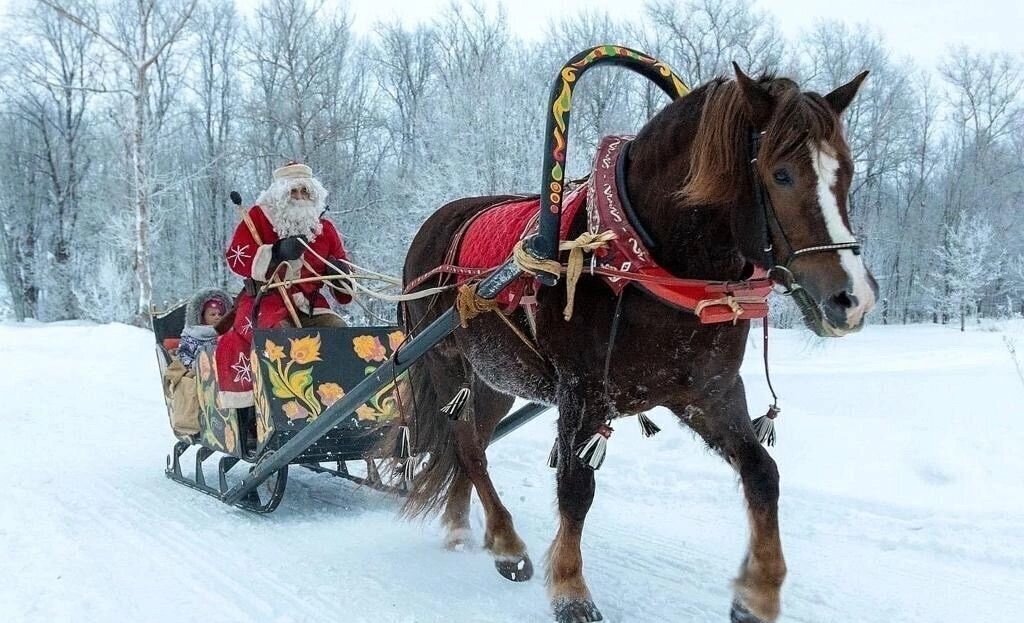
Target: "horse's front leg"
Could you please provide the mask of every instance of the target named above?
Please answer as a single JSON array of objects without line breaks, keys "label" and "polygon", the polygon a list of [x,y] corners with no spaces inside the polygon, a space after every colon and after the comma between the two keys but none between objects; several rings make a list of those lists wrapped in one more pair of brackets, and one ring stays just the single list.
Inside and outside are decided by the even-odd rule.
[{"label": "horse's front leg", "polygon": [[576,448],[594,434],[608,416],[609,410],[604,400],[593,401],[594,396],[602,396],[601,389],[589,394],[577,384],[563,382],[559,389],[557,494],[560,519],[559,528],[550,550],[547,572],[548,589],[557,623],[582,623],[602,620],[602,615],[594,603],[583,576],[583,565],[581,543],[584,521],[592,503],[595,491],[595,479],[593,470],[582,462],[576,454]]},{"label": "horse's front leg", "polygon": [[749,548],[734,584],[734,597],[731,613],[732,623],[771,623],[779,616],[781,587],[786,574],[786,567],[782,551],[778,521],[779,475],[775,462],[758,441],[751,425],[742,381],[738,379],[719,401],[691,405],[675,410],[681,419],[731,464],[739,474],[747,503],[750,538]]}]

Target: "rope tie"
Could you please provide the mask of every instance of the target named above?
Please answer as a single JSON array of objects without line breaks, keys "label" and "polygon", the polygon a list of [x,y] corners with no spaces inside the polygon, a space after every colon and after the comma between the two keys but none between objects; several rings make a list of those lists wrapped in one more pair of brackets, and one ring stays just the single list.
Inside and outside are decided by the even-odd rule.
[{"label": "rope tie", "polygon": [[744,311],[743,304],[757,304],[764,303],[764,298],[756,296],[739,296],[727,295],[717,299],[708,299],[700,301],[694,309],[694,314],[699,317],[703,310],[709,307],[723,305],[729,307],[733,314],[733,324],[735,324],[741,316]]},{"label": "rope tie", "polygon": [[534,275],[541,273],[557,275],[561,273],[562,265],[556,260],[549,260],[536,258],[527,252],[524,247],[526,239],[523,239],[516,243],[513,252],[513,258],[517,266],[524,272]]},{"label": "rope tie", "polygon": [[460,324],[463,329],[468,328],[468,321],[483,313],[495,311],[499,308],[500,303],[496,300],[490,300],[482,298],[476,294],[476,284],[466,284],[459,287],[456,302],[456,308],[459,315]]},{"label": "rope tie", "polygon": [[560,243],[559,247],[560,251],[569,250],[569,256],[566,271],[566,285],[567,301],[563,315],[566,321],[570,320],[573,314],[575,293],[577,282],[583,271],[584,259],[584,252],[592,253],[598,249],[603,247],[616,238],[616,234],[612,230],[599,233],[585,232],[573,240]]},{"label": "rope tie", "polygon": [[[559,251],[569,251],[569,258],[565,267],[566,279],[567,302],[562,314],[566,321],[570,320],[573,314],[575,291],[579,277],[582,275],[584,263],[584,253],[592,253],[598,249],[605,247],[608,243],[616,238],[616,234],[610,230],[598,233],[585,232],[573,240],[562,241],[559,246]],[[513,258],[516,264],[522,271],[535,275],[541,272],[548,274],[560,274],[563,268],[562,264],[556,260],[538,259],[529,254],[524,247],[525,239],[519,241],[516,245],[513,252]]]}]

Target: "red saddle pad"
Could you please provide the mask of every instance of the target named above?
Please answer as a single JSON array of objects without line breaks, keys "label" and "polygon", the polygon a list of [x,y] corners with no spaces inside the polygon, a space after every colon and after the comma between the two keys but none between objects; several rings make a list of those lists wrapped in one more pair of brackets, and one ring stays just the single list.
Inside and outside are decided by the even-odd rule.
[{"label": "red saddle pad", "polygon": [[[487,209],[476,217],[464,234],[459,249],[457,261],[459,266],[470,268],[496,268],[511,256],[517,242],[535,231],[540,199],[534,198],[526,200],[502,203]],[[568,195],[564,200],[560,232],[560,239],[565,239],[578,210],[586,200],[586,188],[582,186]]]}]

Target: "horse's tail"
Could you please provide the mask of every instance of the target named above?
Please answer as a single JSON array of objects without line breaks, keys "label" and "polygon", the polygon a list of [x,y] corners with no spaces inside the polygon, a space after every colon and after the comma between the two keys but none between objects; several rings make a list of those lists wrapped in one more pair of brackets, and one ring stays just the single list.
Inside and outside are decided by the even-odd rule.
[{"label": "horse's tail", "polygon": [[403,507],[403,515],[410,518],[427,515],[439,511],[447,499],[451,486],[462,469],[458,456],[451,421],[440,411],[448,397],[440,395],[430,378],[428,367],[430,363],[422,360],[413,367],[412,381],[414,388],[416,414],[410,428],[411,446],[415,455],[413,461],[422,460],[412,481],[410,490]]},{"label": "horse's tail", "polygon": [[[401,512],[407,518],[423,517],[439,510],[446,500],[451,486],[461,469],[449,418],[440,411],[448,398],[435,381],[436,376],[442,376],[448,382],[448,374],[438,374],[439,369],[449,370],[453,366],[446,359],[457,354],[446,348],[443,342],[424,355],[408,369],[412,396],[402,396],[402,416],[378,445],[378,455],[390,456],[400,443],[400,435],[407,433],[401,426],[406,426],[412,456],[408,458],[397,458],[391,461],[391,470],[395,480],[404,480],[409,489]],[[398,320],[407,336],[412,336],[415,326],[409,310],[403,302],[398,309]],[[410,481],[406,478],[408,461],[419,470]],[[449,381],[457,389],[461,386],[460,379],[453,378]]]},{"label": "horse's tail", "polygon": [[[470,367],[458,350],[453,338],[449,336],[425,354],[409,370],[414,401],[404,400],[404,419],[408,429],[414,464],[418,463],[419,471],[412,480],[409,493],[402,513],[408,517],[424,516],[438,510],[448,499],[451,487],[462,471],[451,422],[440,409],[470,381]],[[403,282],[407,287],[411,280],[444,263],[445,257],[466,221],[485,208],[516,197],[504,196],[463,198],[443,206],[428,218],[412,241],[403,268]],[[455,303],[454,293],[446,292],[423,300],[403,302],[396,313],[406,335],[410,336]],[[399,426],[393,426],[390,440],[383,441],[392,452],[402,431]],[[395,467],[406,467],[409,463],[398,458]],[[435,277],[439,286],[441,278]]]}]

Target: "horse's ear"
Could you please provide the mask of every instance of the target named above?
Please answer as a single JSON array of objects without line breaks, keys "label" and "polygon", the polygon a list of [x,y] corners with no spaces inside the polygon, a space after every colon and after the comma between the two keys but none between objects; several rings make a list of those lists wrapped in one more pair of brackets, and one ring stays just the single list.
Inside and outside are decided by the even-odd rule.
[{"label": "horse's ear", "polygon": [[862,83],[870,72],[866,70],[859,74],[846,84],[837,88],[823,97],[837,115],[841,115],[850,104],[857,93]]},{"label": "horse's ear", "polygon": [[748,110],[751,116],[751,121],[757,129],[762,129],[767,123],[770,118],[775,106],[774,99],[765,86],[747,76],[741,69],[737,63],[733,62],[737,82],[747,104]]}]

